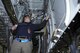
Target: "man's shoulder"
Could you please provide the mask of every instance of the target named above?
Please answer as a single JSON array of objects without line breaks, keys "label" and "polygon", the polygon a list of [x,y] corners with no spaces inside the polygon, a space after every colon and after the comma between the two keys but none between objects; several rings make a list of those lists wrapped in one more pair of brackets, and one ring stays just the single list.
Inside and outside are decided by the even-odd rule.
[{"label": "man's shoulder", "polygon": [[19,27],[21,25],[25,25],[25,23],[18,23]]},{"label": "man's shoulder", "polygon": [[29,23],[18,23],[18,25],[33,25],[33,23],[31,22]]},{"label": "man's shoulder", "polygon": [[24,23],[18,23],[18,25],[22,25]]}]

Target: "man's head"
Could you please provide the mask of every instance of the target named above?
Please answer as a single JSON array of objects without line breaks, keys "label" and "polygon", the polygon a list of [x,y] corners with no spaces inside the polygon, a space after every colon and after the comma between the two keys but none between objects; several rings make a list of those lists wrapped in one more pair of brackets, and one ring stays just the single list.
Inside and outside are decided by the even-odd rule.
[{"label": "man's head", "polygon": [[30,21],[30,16],[29,15],[25,15],[23,18],[23,22],[25,22],[29,23]]}]

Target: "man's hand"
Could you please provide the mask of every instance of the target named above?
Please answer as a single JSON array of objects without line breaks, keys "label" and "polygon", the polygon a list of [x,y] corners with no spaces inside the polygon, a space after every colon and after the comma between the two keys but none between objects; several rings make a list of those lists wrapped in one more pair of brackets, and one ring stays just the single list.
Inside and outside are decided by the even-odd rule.
[{"label": "man's hand", "polygon": [[15,30],[16,29],[18,25],[16,23],[12,28],[12,30]]},{"label": "man's hand", "polygon": [[48,16],[47,15],[46,20],[49,20],[50,17]]}]

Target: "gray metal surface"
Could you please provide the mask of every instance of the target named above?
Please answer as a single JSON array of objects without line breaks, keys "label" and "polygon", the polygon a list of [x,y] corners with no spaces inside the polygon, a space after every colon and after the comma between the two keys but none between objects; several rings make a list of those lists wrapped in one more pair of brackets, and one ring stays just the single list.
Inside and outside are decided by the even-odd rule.
[{"label": "gray metal surface", "polygon": [[44,3],[44,0],[28,0],[29,4],[31,10],[42,10],[44,6],[43,7]]},{"label": "gray metal surface", "polygon": [[8,16],[5,10],[4,5],[3,5],[1,0],[0,1],[0,16],[3,17],[3,16],[7,17]]},{"label": "gray metal surface", "polygon": [[15,13],[19,22],[23,21],[22,20],[22,16],[23,18],[24,14],[28,14],[30,9],[30,11],[35,11],[36,12],[38,10],[43,10],[44,6],[44,0],[16,0],[18,1],[14,0],[11,0]]},{"label": "gray metal surface", "polygon": [[[54,18],[56,22],[56,27],[58,27],[60,25],[61,21],[64,22],[65,16],[66,16],[66,4],[65,4],[66,3],[65,0],[60,0],[60,1],[59,0],[56,0],[54,1],[54,4],[52,9],[54,10]],[[53,2],[51,1],[51,2]],[[53,4],[53,3],[52,3]],[[62,20],[63,19],[63,20]]]}]

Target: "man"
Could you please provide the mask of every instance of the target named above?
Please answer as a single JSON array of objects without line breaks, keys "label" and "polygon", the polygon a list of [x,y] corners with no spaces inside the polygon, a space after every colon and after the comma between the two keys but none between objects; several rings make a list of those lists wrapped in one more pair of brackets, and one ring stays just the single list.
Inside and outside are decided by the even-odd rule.
[{"label": "man", "polygon": [[23,23],[20,23],[13,26],[12,28],[13,32],[14,30],[18,31],[16,33],[16,38],[15,38],[11,47],[11,53],[31,53],[33,48],[32,41],[32,35],[34,31],[36,31],[40,30],[44,28],[49,18],[48,16],[41,24],[32,24],[30,18],[30,17],[31,16],[27,15],[23,17]]}]

